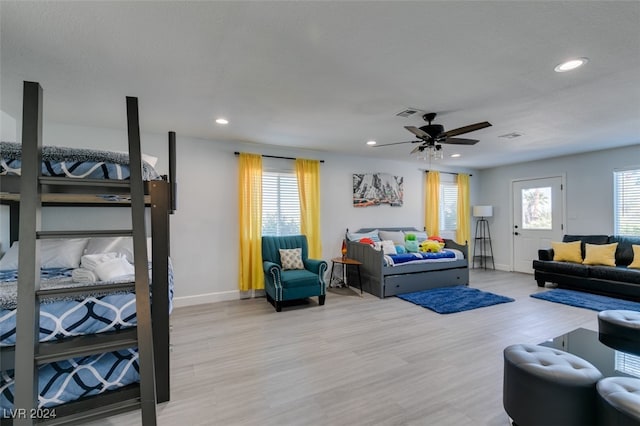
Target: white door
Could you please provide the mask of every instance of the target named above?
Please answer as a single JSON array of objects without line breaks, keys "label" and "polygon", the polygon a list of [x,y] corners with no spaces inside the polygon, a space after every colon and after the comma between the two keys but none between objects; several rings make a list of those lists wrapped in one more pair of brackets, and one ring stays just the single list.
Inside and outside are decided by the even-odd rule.
[{"label": "white door", "polygon": [[514,181],[512,185],[513,191],[513,262],[513,270],[517,272],[533,273],[532,261],[538,258],[538,250],[544,248],[551,248],[551,241],[561,241],[564,228],[564,215],[563,176],[552,177]]}]

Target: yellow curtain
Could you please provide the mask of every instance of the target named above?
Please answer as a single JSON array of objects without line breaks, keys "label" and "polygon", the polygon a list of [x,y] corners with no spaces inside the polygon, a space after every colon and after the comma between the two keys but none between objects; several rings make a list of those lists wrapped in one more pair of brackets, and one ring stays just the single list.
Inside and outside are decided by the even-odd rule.
[{"label": "yellow curtain", "polygon": [[295,164],[300,204],[301,224],[301,233],[307,236],[309,252],[309,258],[322,259],[322,250],[320,228],[320,162],[316,160],[296,159]]},{"label": "yellow curtain", "polygon": [[435,171],[429,171],[427,174],[425,190],[425,225],[428,236],[439,235],[439,205],[440,179],[439,172]]},{"label": "yellow curtain", "polygon": [[262,228],[262,155],[239,153],[238,199],[240,255],[239,260],[239,287],[240,291],[264,289],[264,276],[262,264]]},{"label": "yellow curtain", "polygon": [[457,189],[458,193],[457,198],[457,224],[456,239],[458,243],[463,244],[466,242],[470,241],[470,210],[469,179],[469,175],[465,174],[457,174]]}]

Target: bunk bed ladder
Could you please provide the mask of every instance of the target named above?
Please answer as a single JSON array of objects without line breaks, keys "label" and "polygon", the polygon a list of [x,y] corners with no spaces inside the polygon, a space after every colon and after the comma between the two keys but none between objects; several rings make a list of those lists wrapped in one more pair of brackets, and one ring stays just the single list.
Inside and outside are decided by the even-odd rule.
[{"label": "bunk bed ladder", "polygon": [[[52,182],[50,178],[41,177],[42,125],[42,89],[38,83],[25,82],[24,88],[21,196],[19,238],[18,300],[17,304],[15,360],[14,425],[31,425],[35,423],[59,424],[67,422],[82,422],[95,417],[99,418],[133,408],[141,408],[143,426],[156,425],[156,392],[147,251],[146,242],[144,186],[142,179],[140,137],[137,98],[126,97],[129,141],[130,180],[120,183],[130,191],[132,230],[118,231],[41,231],[41,197],[43,185],[74,185],[73,181]],[[81,236],[129,235],[133,237],[135,282],[112,285],[113,289],[135,290],[137,327],[129,330],[67,339],[60,342],[39,343],[39,306],[41,297],[73,294],[77,296],[89,293],[96,287],[76,287],[72,289],[40,290],[40,277],[39,240],[45,238],[71,238]],[[37,413],[46,412],[38,409],[38,366],[54,361],[130,348],[137,346],[140,381],[139,388],[114,391],[92,397],[94,401],[88,404],[70,403],[73,408],[65,410],[64,405],[59,407],[65,418],[38,419]],[[107,184],[113,186],[115,181]]]}]

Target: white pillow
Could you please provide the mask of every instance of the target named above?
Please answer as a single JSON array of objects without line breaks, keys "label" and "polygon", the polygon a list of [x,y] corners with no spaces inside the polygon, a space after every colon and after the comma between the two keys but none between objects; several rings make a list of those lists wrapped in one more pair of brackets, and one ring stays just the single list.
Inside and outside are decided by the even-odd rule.
[{"label": "white pillow", "polygon": [[397,254],[397,251],[394,242],[390,240],[383,240],[381,243],[382,250],[385,255],[393,255]]},{"label": "white pillow", "polygon": [[294,249],[279,249],[282,267],[283,270],[290,270],[294,269],[299,270],[305,269],[304,264],[301,257],[301,248],[296,248]]},{"label": "white pillow", "polygon": [[380,230],[379,232],[380,238],[382,241],[389,240],[393,241],[395,245],[404,245],[404,233],[401,231],[386,231]]},{"label": "white pillow", "polygon": [[[74,239],[44,239],[40,241],[40,248],[41,268],[45,269],[52,268],[76,268],[79,266],[81,257],[88,242],[87,238],[78,238]],[[17,240],[11,247],[0,261],[0,270],[18,270],[18,265],[19,243]]]},{"label": "white pillow", "polygon": [[[117,254],[125,257],[129,263],[134,263],[133,246],[133,241],[132,237],[98,237],[96,238],[91,238],[88,243],[84,252],[85,255],[91,254],[112,253],[117,253]],[[147,238],[147,248],[148,260],[151,261],[151,238]]]}]

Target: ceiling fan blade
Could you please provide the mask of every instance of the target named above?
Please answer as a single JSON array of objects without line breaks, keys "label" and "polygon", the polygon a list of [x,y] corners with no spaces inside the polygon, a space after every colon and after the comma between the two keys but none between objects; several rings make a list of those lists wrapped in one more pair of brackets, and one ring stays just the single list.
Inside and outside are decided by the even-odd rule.
[{"label": "ceiling fan blade", "polygon": [[424,149],[424,145],[420,145],[416,147],[410,152],[410,155],[414,154],[419,151],[423,151]]},{"label": "ceiling fan blade", "polygon": [[455,136],[471,132],[492,126],[490,123],[485,121],[486,122],[482,122],[473,124],[455,129],[450,130],[443,133],[442,136],[449,137]]},{"label": "ceiling fan blade", "polygon": [[414,126],[405,126],[405,130],[406,129],[414,134],[418,137],[424,140],[430,139],[431,137],[430,135],[419,128],[418,128]]},{"label": "ceiling fan blade", "polygon": [[411,141],[407,141],[391,143],[384,144],[380,144],[372,145],[372,147],[381,147],[394,145],[410,143],[416,143],[423,142],[420,140],[413,140]]},{"label": "ceiling fan blade", "polygon": [[460,138],[446,138],[438,142],[441,143],[450,144],[467,145],[473,145],[479,142],[479,140]]}]

